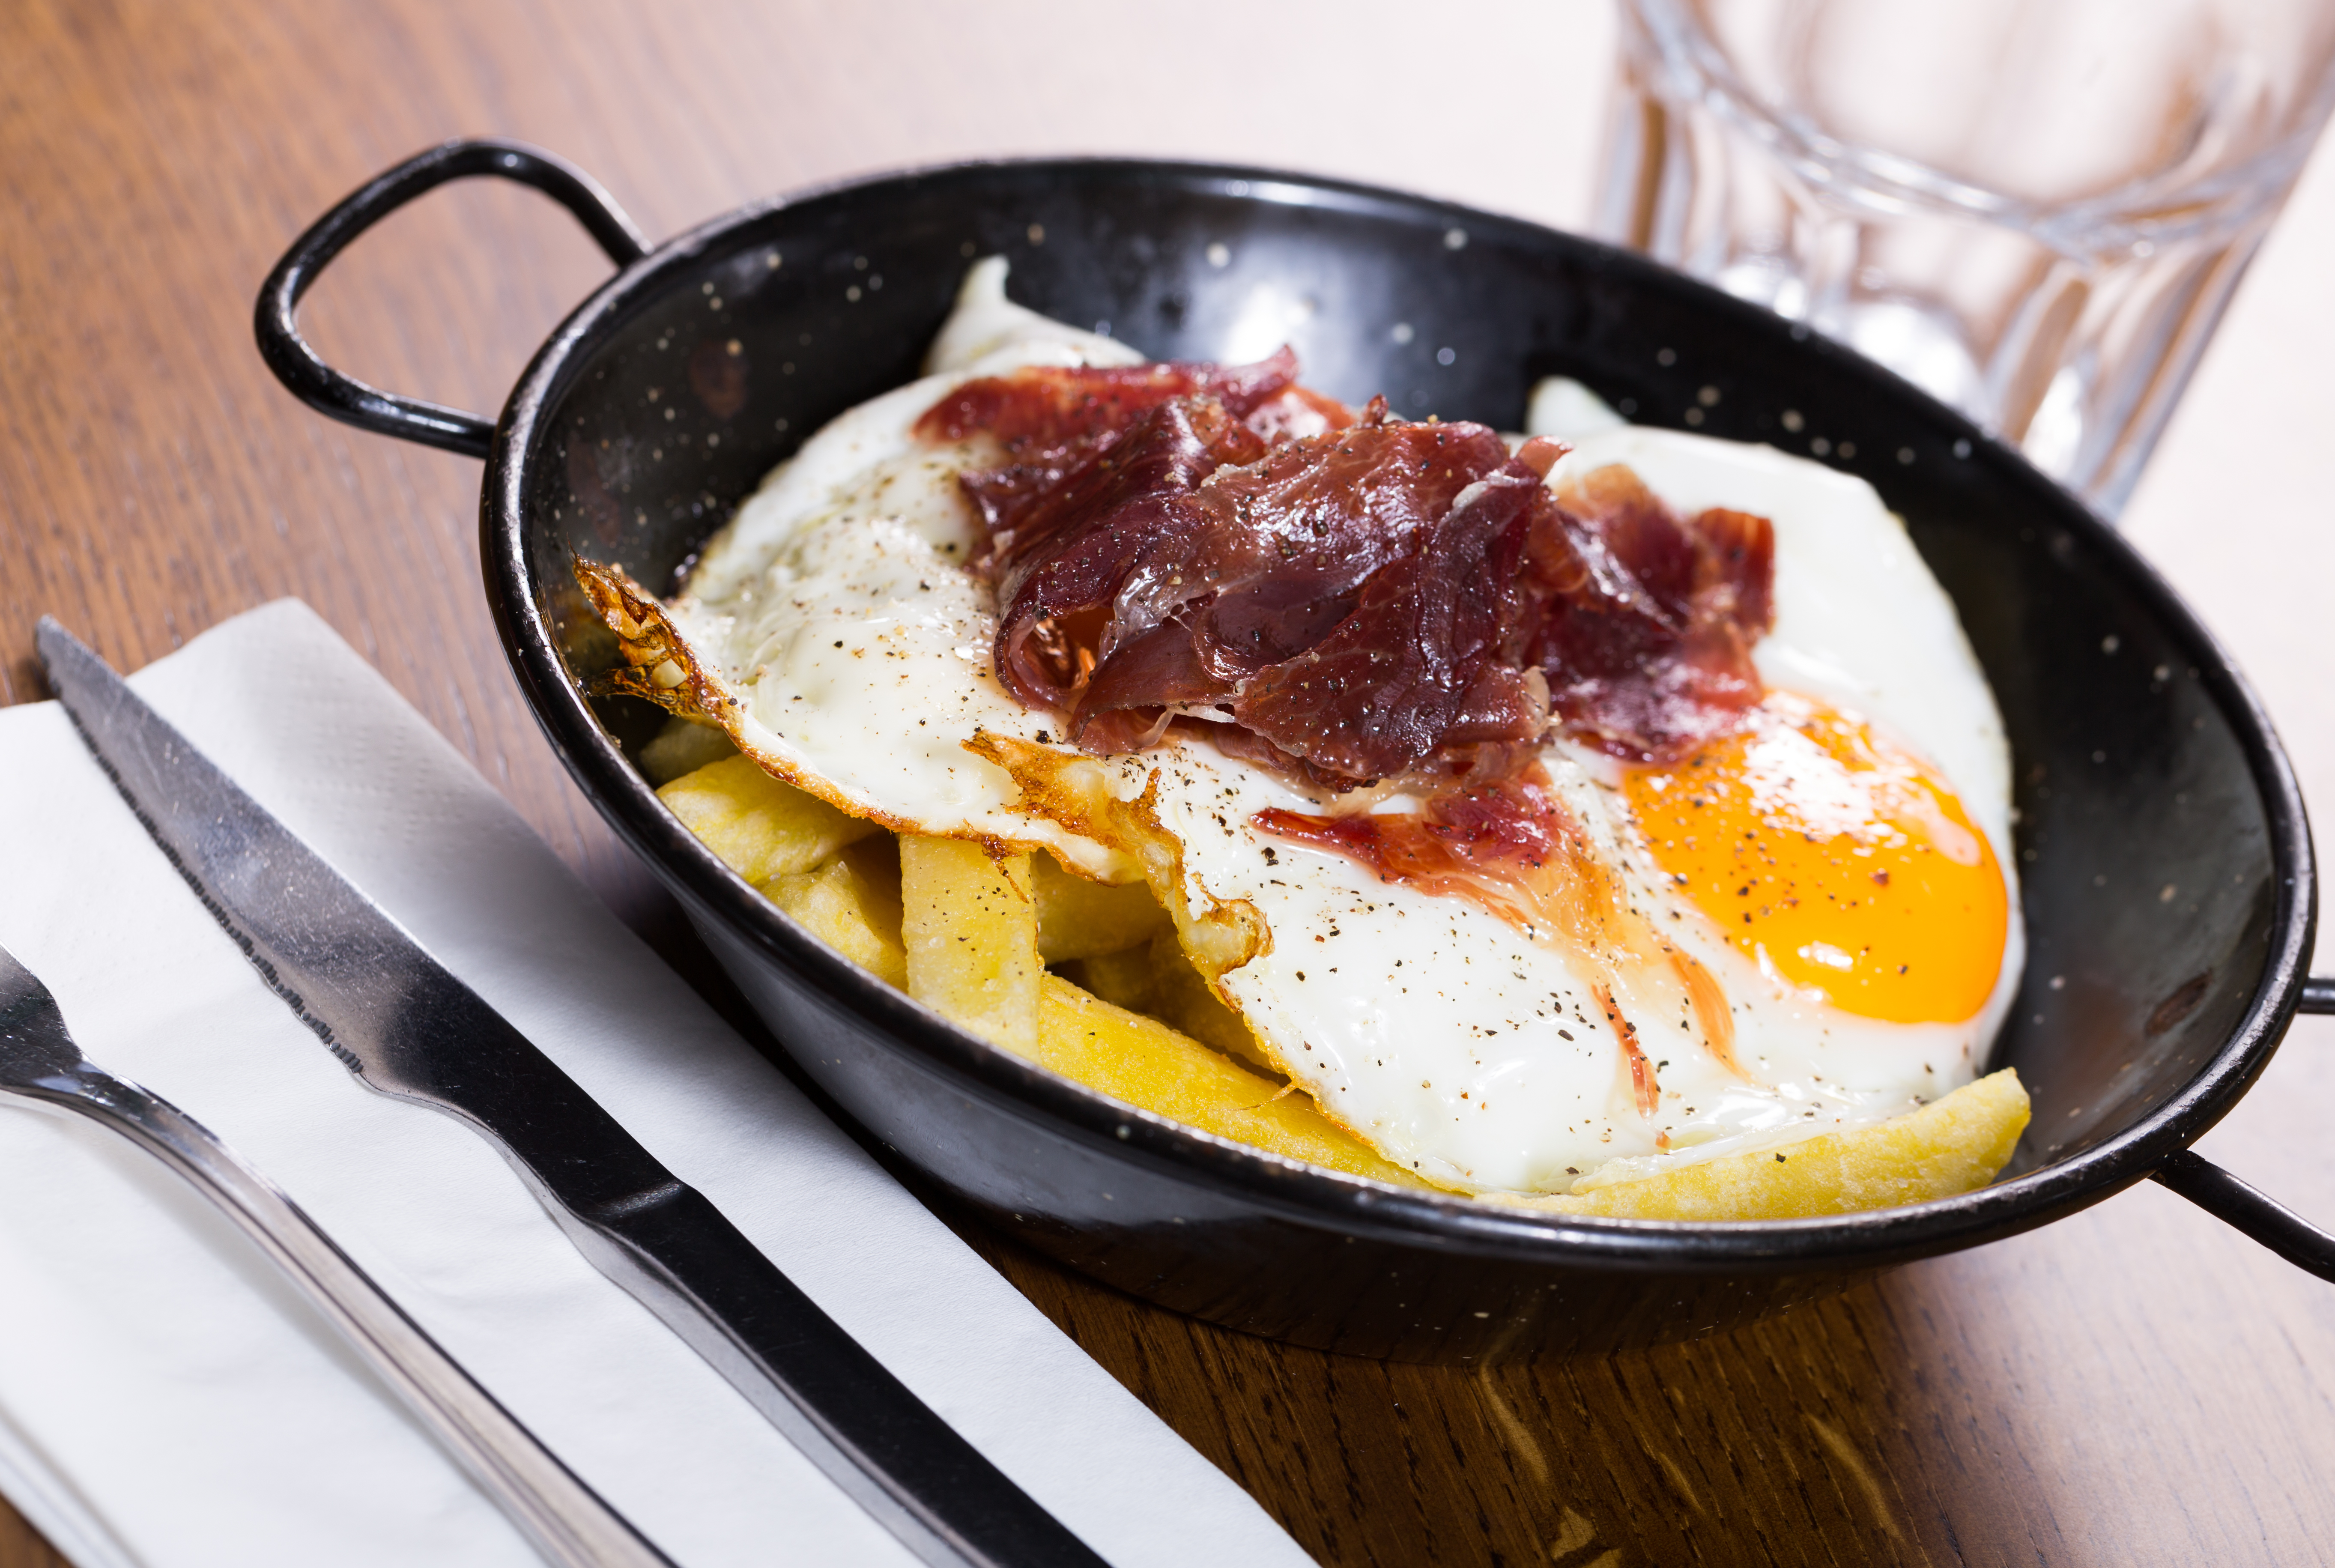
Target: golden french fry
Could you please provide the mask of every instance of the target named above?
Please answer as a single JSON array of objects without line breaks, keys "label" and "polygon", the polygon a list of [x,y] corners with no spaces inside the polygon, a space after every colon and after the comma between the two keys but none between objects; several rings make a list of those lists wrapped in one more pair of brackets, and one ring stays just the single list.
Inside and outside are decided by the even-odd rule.
[{"label": "golden french fry", "polygon": [[897,855],[889,835],[856,843],[816,870],[776,876],[762,885],[762,891],[780,907],[829,946],[893,986],[906,990],[908,983],[907,958],[903,937],[903,909]]},{"label": "golden french fry", "polygon": [[702,767],[660,788],[658,797],[719,858],[751,883],[761,884],[775,876],[809,872],[832,858],[842,847],[880,830],[880,824],[849,817],[816,797],[770,776],[750,757],[739,755]]},{"label": "golden french fry", "polygon": [[1061,977],[1102,1000],[1128,1011],[1155,1015],[1157,984],[1149,942],[1118,952],[1062,963],[1055,970]]},{"label": "golden french fry", "polygon": [[1403,1186],[1425,1186],[1324,1118],[1307,1096],[1289,1091],[1157,1021],[1110,1004],[1056,975],[1042,981],[1041,1028],[1032,1058],[1051,1070],[1119,1100],[1214,1134],[1310,1164]]},{"label": "golden french fry", "polygon": [[1281,1070],[1245,1022],[1212,991],[1183,950],[1172,929],[1155,937],[1148,950],[1154,982],[1143,1010],[1206,1044],[1268,1073]]},{"label": "golden french fry", "polygon": [[1040,982],[1044,971],[1037,951],[1037,909],[1031,892],[1030,856],[1015,855],[998,862],[977,842],[912,836],[899,839],[907,989],[910,994],[983,1039],[1027,1056],[1037,1048]]},{"label": "golden french fry", "polygon": [[1032,857],[1041,955],[1049,964],[1118,953],[1143,942],[1171,924],[1170,917],[1145,882],[1117,886],[1090,880],[1064,870],[1051,855],[1042,851]]},{"label": "golden french fry", "polygon": [[1809,1217],[1907,1205],[1971,1190],[1990,1183],[2006,1164],[2030,1117],[2029,1099],[2013,1070],[2005,1069],[1957,1089],[1934,1103],[1876,1125],[1815,1137],[1778,1148],[1730,1155],[1569,1195],[1508,1202],[1560,1213],[1645,1219],[1710,1221]]},{"label": "golden french fry", "polygon": [[637,756],[641,770],[653,786],[660,787],[714,762],[738,754],[736,746],[724,731],[705,721],[676,716],[668,718],[660,731],[642,747]]}]

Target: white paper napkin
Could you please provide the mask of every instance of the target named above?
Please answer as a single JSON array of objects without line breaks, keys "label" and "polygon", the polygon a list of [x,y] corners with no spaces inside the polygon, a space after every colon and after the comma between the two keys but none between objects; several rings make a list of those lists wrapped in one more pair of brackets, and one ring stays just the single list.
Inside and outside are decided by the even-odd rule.
[{"label": "white paper napkin", "polygon": [[[608,914],[453,750],[305,606],[286,600],[230,621],[133,678],[144,696],[553,1058],[684,1180],[702,1190],[835,1318],[1031,1494],[1115,1563],[1303,1563],[1306,1559],[1249,1498],[1117,1384],[816,1110]],[[496,1396],[681,1564],[906,1563],[910,1558],[653,1317],[584,1263],[484,1139],[445,1117],[365,1091],[265,988],[132,821],[53,703],[0,711],[0,942],[47,983],[88,1055],[179,1103],[271,1176]],[[242,1237],[150,1159],[92,1124],[0,1102],[0,1490],[81,1565],[522,1564],[530,1550]]]}]

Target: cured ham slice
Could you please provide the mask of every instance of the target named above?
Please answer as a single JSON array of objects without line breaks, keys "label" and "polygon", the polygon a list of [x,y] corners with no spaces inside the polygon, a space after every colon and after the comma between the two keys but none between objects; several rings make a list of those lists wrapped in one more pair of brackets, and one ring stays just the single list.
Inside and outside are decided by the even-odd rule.
[{"label": "cured ham slice", "polygon": [[964,383],[922,415],[914,429],[918,437],[937,443],[985,433],[1002,443],[1009,460],[999,468],[968,472],[962,480],[993,535],[1011,535],[1027,509],[1071,472],[1115,441],[1147,413],[1171,399],[1203,395],[1216,400],[1237,420],[1251,421],[1265,437],[1288,429],[1304,431],[1352,420],[1341,404],[1296,388],[1297,361],[1286,346],[1263,362],[1235,368],[1203,363],[1158,362],[1132,367],[1031,367],[1004,376],[978,378]]},{"label": "cured ham slice", "polygon": [[1108,370],[1034,369],[967,383],[923,416],[917,431],[934,441],[993,436],[1006,462],[960,476],[991,531],[982,571],[994,583],[1000,612],[995,669],[1021,702],[1062,715],[1076,743],[1105,754],[1148,746],[1178,720],[1205,719],[1221,747],[1340,789],[1409,774],[1477,783],[1522,766],[1552,725],[1631,760],[1671,760],[1734,725],[1761,694],[1749,651],[1769,624],[1772,533],[1765,519],[1730,511],[1675,518],[1626,469],[1600,469],[1556,494],[1543,480],[1562,449],[1543,440],[1515,453],[1481,424],[1392,420],[1380,399],[1360,416],[1297,385],[1295,357],[1286,349],[1255,366],[1165,364]]},{"label": "cured ham slice", "polygon": [[1675,761],[1709,739],[1731,731],[1763,693],[1750,651],[1772,623],[1773,533],[1767,518],[1715,508],[1683,521],[1668,511],[1630,469],[1616,466],[1595,470],[1561,493],[1556,512],[1566,538],[1548,541],[1535,557],[1551,589],[1524,655],[1548,678],[1550,702],[1564,730],[1630,761]]}]

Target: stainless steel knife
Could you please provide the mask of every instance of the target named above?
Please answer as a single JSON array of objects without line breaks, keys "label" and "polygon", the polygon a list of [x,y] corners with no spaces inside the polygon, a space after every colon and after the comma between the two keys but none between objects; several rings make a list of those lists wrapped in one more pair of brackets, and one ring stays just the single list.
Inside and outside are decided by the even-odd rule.
[{"label": "stainless steel knife", "polygon": [[927,1563],[1013,1568],[1100,1564],[1104,1561],[949,1427],[773,1265],[707,1199],[678,1180],[542,1052],[423,950],[394,921],[257,803],[138,697],[103,661],[52,619],[41,620],[37,643],[53,689],[138,819],[267,983],[369,1089],[436,1108],[469,1123],[496,1145],[582,1253],[691,1345],[842,1488]]}]

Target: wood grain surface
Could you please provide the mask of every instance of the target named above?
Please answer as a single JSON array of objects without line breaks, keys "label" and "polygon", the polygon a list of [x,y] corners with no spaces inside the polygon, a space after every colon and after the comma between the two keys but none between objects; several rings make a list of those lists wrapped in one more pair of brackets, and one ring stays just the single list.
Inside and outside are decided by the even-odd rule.
[{"label": "wood grain surface", "polygon": [[[1612,29],[1600,0],[1438,9],[1386,5],[853,6],[774,0],[634,5],[613,0],[10,0],[0,26],[0,700],[40,698],[32,624],[52,612],[126,668],[270,597],[305,597],[474,760],[623,916],[727,1003],[674,913],[567,782],[518,700],[476,583],[477,464],[355,433],[309,414],[273,384],[250,345],[256,286],[291,236],[363,177],[453,134],[512,134],[590,168],[656,237],[778,189],[897,163],[1016,150],[1132,150],[1238,158],[1373,179],[1557,221],[1585,210]],[[2153,1185],[1987,1250],[1930,1262],[1736,1336],[1617,1358],[1468,1372],[1337,1359],[1220,1332],[1094,1287],[959,1218],[958,1224],[1048,1314],[1328,1563],[2296,1563],[2335,1552],[2335,1295]],[[2316,381],[2335,334],[2317,278],[2335,233],[2335,174],[2320,168],[2255,276],[2129,518],[2261,678],[2311,782],[2335,787],[2335,712],[2311,584],[2328,582],[2326,395]],[[327,357],[379,383],[490,412],[545,332],[603,276],[590,242],[545,202],[506,189],[440,192],[366,237],[316,293],[305,319]],[[2202,1147],[2307,1213],[2335,1218],[2335,1027],[2308,1020],[2257,1090]],[[0,1509],[0,1568],[62,1563],[15,1515]]]}]

